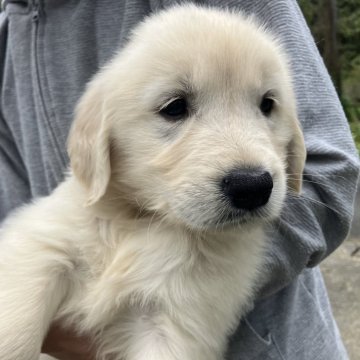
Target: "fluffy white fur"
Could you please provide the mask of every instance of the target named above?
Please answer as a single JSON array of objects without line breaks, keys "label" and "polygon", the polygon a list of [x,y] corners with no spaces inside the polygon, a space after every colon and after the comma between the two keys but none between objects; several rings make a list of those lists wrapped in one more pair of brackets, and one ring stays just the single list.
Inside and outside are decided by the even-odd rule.
[{"label": "fluffy white fur", "polygon": [[[71,172],[65,181],[51,194],[19,209],[6,220],[0,236],[0,360],[38,360],[42,342],[51,322],[57,319],[93,336],[99,347],[98,358],[123,360],[222,360],[228,336],[251,303],[256,277],[261,275],[264,241],[262,225],[279,214],[288,187],[300,192],[301,180],[286,181],[286,172],[301,175],[305,156],[303,138],[297,122],[294,97],[285,57],[276,41],[252,20],[239,14],[187,5],[167,10],[149,18],[136,28],[129,43],[89,84],[78,106],[69,141]],[[260,212],[229,221],[223,220],[230,207],[221,196],[217,180],[235,167],[266,169],[273,177],[274,187],[269,201]],[[191,99],[193,109],[186,120],[174,122],[159,116],[159,109],[179,94],[184,94]],[[270,90],[277,104],[270,117],[264,116],[259,109],[262,96]]]}]

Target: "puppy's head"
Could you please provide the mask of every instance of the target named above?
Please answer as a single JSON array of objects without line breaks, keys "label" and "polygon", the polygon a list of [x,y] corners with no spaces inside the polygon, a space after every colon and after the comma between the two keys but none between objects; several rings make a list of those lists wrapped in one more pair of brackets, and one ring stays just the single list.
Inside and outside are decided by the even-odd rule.
[{"label": "puppy's head", "polygon": [[303,138],[296,117],[295,101],[285,58],[276,41],[250,19],[245,19],[239,14],[189,6],[182,6],[163,12],[148,19],[136,29],[129,44],[92,80],[79,104],[69,140],[69,151],[73,172],[88,190],[90,204],[98,201],[110,188],[126,195],[129,201],[146,210],[196,229],[210,228],[221,225],[247,222],[251,219],[270,218],[279,214],[288,187],[300,193],[305,154]]}]

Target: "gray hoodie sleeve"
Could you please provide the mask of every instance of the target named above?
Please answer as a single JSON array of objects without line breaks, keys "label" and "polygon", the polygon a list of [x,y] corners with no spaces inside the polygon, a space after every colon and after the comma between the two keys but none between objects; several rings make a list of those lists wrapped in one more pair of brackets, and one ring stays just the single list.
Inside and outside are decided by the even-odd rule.
[{"label": "gray hoodie sleeve", "polygon": [[29,187],[27,180],[26,173],[22,161],[15,144],[12,138],[4,121],[0,116],[0,222],[6,215],[10,211],[25,202],[29,200],[30,196]]},{"label": "gray hoodie sleeve", "polygon": [[[4,120],[1,109],[2,101],[0,104],[0,223],[9,211],[29,200],[30,196],[29,186],[24,165],[10,130]],[[4,14],[0,14],[0,84],[5,70],[3,64],[4,61],[3,56],[5,54],[6,34],[7,19],[5,18]]]}]

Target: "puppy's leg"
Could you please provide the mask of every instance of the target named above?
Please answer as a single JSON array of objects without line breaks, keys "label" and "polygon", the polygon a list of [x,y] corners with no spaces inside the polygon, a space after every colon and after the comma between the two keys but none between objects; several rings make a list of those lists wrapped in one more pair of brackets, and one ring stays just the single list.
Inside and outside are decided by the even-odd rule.
[{"label": "puppy's leg", "polygon": [[221,360],[221,351],[208,344],[203,344],[200,339],[196,338],[179,324],[175,324],[167,315],[163,314],[151,319],[143,321],[144,328],[139,333],[136,341],[129,354],[128,360],[206,360]]},{"label": "puppy's leg", "polygon": [[[214,342],[206,342],[208,331],[204,328],[201,338],[190,330],[185,323],[177,323],[167,314],[159,312],[155,314],[134,314],[128,317],[122,317],[119,321],[119,327],[115,326],[104,335],[100,352],[100,359],[107,359],[110,354],[110,358],[118,360],[221,360],[223,351],[223,342],[218,339]],[[196,331],[202,331],[198,325]],[[191,320],[197,322],[195,318]]]},{"label": "puppy's leg", "polygon": [[0,238],[0,359],[13,360],[38,360],[42,343],[51,322],[67,290],[67,282],[64,276],[66,265],[66,255],[60,251],[60,247],[49,239],[45,242],[44,235],[36,232],[29,233],[29,226],[25,232],[21,221],[15,221],[10,231],[2,231]]}]

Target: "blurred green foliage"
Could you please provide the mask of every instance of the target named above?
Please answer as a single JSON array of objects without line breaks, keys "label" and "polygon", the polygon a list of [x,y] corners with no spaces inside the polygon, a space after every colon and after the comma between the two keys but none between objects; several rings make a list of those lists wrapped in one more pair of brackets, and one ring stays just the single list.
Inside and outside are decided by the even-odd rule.
[{"label": "blurred green foliage", "polygon": [[[338,53],[332,56],[338,57],[339,67],[336,74],[332,73],[333,79],[337,87],[338,92],[351,127],[354,137],[360,153],[360,0],[298,0],[299,4],[310,27],[318,47],[321,54],[324,55],[324,42],[328,39],[326,32],[330,30],[326,23],[327,19],[324,15],[330,6],[336,7],[336,18],[335,27]],[[326,57],[324,62],[327,63]]]}]

